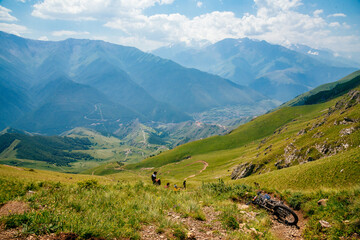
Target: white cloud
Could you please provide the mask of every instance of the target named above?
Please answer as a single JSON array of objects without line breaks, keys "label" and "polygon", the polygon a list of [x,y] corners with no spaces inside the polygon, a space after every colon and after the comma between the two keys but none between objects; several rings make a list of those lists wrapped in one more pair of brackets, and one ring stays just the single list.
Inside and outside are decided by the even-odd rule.
[{"label": "white cloud", "polygon": [[255,3],[258,7],[263,8],[265,7],[269,9],[278,11],[279,10],[286,11],[299,6],[302,5],[301,0],[254,0]]},{"label": "white cloud", "polygon": [[49,40],[47,36],[42,36],[37,39],[43,41],[48,41]]},{"label": "white cloud", "polygon": [[339,22],[332,22],[328,24],[330,25],[328,26],[333,27],[340,27],[341,26]]},{"label": "white cloud", "polygon": [[0,6],[0,21],[6,21],[10,22],[13,21],[17,21],[17,18],[11,15],[12,10],[8,9],[4,7]]},{"label": "white cloud", "polygon": [[42,0],[42,1],[34,5],[34,9],[32,15],[40,18],[49,19],[76,20],[93,20],[105,18],[110,18],[115,16],[126,15],[132,12],[139,12],[144,9],[151,7],[157,4],[161,5],[166,4],[170,4],[175,0],[105,0]]},{"label": "white cloud", "polygon": [[292,10],[301,5],[301,1],[275,0],[277,1],[263,0],[255,0],[259,7],[256,15],[245,14],[241,19],[232,12],[219,12],[217,11],[201,15],[190,19],[183,15],[179,14],[159,14],[150,16],[146,16],[141,13],[127,18],[120,18],[108,22],[104,25],[114,29],[118,29],[132,37],[144,37],[149,40],[158,41],[166,43],[177,41],[187,42],[188,44],[194,41],[200,41],[207,40],[211,42],[215,42],[227,38],[238,38],[247,36],[249,37],[263,39],[277,43],[291,42],[296,43],[301,39],[301,35],[309,37],[316,37],[325,33],[319,33],[319,29],[326,27],[327,23],[321,17],[302,14]]},{"label": "white cloud", "polygon": [[90,33],[88,32],[80,32],[74,31],[63,30],[59,31],[56,31],[52,32],[52,35],[57,37],[68,36],[74,36],[87,35]]},{"label": "white cloud", "polygon": [[333,14],[327,16],[329,17],[345,17],[347,16],[343,13],[337,13]]},{"label": "white cloud", "polygon": [[[303,4],[301,0],[254,0],[256,13],[252,14],[247,13],[242,16],[237,16],[231,11],[224,12],[215,11],[191,18],[179,13],[146,15],[145,9],[162,4],[171,4],[175,0],[48,0],[40,0],[34,7],[32,15],[41,18],[71,20],[98,20],[104,23],[103,26],[116,30],[113,35],[102,39],[121,44],[134,46],[146,50],[177,42],[183,42],[187,44],[192,44],[206,41],[215,42],[227,38],[237,38],[248,37],[283,45],[298,44],[305,44],[314,48],[323,47],[341,52],[359,48],[354,36],[348,38],[346,47],[338,43],[342,37],[346,37],[345,32],[339,33],[338,28],[345,30],[352,27],[347,24],[335,21],[329,21],[322,9],[318,9],[308,14],[298,11],[298,7]],[[85,35],[86,33],[70,31],[59,31],[52,34],[56,36],[72,36]],[[327,17],[345,17],[344,13],[335,13]],[[203,7],[203,0],[194,0],[198,7]],[[94,37],[89,34],[89,38]]]},{"label": "white cloud", "polygon": [[27,27],[21,25],[13,24],[4,23],[0,23],[0,31],[8,32],[9,33],[19,36],[24,33],[27,33],[28,31]]},{"label": "white cloud", "polygon": [[315,17],[319,17],[319,15],[323,13],[323,10],[321,9],[317,9],[319,10],[315,10],[313,13],[313,14]]}]

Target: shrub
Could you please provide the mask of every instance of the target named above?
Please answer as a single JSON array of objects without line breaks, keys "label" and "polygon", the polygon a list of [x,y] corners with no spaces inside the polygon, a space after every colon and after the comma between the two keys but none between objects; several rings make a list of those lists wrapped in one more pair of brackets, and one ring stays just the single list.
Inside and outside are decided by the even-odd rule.
[{"label": "shrub", "polygon": [[88,189],[97,188],[98,186],[98,181],[94,179],[88,179],[90,180],[85,180],[77,183],[80,188],[84,189]]},{"label": "shrub", "polygon": [[175,238],[180,240],[184,240],[186,239],[186,235],[185,231],[181,230],[183,229],[177,228],[173,230],[175,231],[174,232],[173,234]]},{"label": "shrub", "polygon": [[288,199],[289,206],[296,210],[300,210],[302,206],[302,205],[306,200],[305,195],[299,192],[295,192],[297,193],[293,193]]}]

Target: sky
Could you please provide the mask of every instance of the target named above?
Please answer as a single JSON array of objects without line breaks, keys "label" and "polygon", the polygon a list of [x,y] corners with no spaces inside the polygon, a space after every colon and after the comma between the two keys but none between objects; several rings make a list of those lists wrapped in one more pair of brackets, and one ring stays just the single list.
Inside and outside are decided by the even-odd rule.
[{"label": "sky", "polygon": [[49,41],[61,40],[69,38],[96,39],[123,45],[136,47],[144,51],[150,51],[160,47],[178,43],[182,43],[190,46],[200,46],[219,41],[225,38],[240,38],[247,37],[285,46],[289,46],[293,44],[302,44],[317,49],[329,49],[337,55],[360,62],[360,0],[0,0],[0,30],[27,38]]}]

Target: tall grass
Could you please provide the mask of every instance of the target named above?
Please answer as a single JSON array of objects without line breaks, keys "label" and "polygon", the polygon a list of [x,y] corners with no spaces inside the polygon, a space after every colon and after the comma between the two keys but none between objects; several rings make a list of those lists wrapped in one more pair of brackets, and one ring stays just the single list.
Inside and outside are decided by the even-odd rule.
[{"label": "tall grass", "polygon": [[[1,220],[7,228],[21,227],[23,235],[33,234],[40,235],[52,233],[69,232],[77,234],[80,238],[103,237],[107,239],[118,238],[139,239],[141,230],[144,225],[154,225],[159,233],[165,233],[169,239],[184,239],[189,228],[180,222],[169,220],[168,212],[175,212],[184,218],[190,217],[198,221],[205,221],[206,217],[202,209],[207,205],[222,213],[219,221],[223,222],[224,228],[229,231],[230,236],[235,235],[234,231],[238,231],[238,224],[244,220],[230,196],[234,194],[239,197],[251,188],[244,186],[227,186],[222,182],[202,186],[194,191],[184,191],[176,192],[139,181],[135,183],[117,183],[105,185],[99,183],[94,179],[81,181],[75,184],[66,184],[46,182],[32,182],[31,186],[21,182],[3,179],[1,183],[8,187],[0,192],[3,202],[16,199],[28,202],[32,210],[24,214],[5,216]],[[26,194],[28,186],[37,193],[30,195]],[[257,229],[265,230],[266,227],[257,226]],[[270,234],[264,239],[271,239]],[[256,226],[250,222],[250,226]]]},{"label": "tall grass", "polygon": [[[154,225],[159,233],[164,233],[169,239],[182,239],[189,230],[187,226],[178,221],[172,221],[168,216],[168,212],[174,212],[185,218],[190,217],[199,221],[207,220],[203,210],[203,206],[210,206],[216,211],[220,212],[218,219],[226,230],[230,239],[255,239],[261,235],[261,239],[274,239],[270,232],[271,222],[266,211],[251,206],[249,210],[258,212],[255,220],[249,220],[237,206],[239,202],[245,203],[256,194],[255,189],[250,186],[242,184],[229,185],[220,180],[210,183],[204,183],[198,188],[191,191],[184,191],[176,192],[139,181],[132,183],[126,183],[120,182],[104,185],[93,179],[70,184],[66,184],[43,181],[29,182],[0,178],[1,185],[0,194],[1,204],[11,200],[19,200],[27,202],[32,210],[24,214],[2,217],[0,221],[8,228],[14,228],[21,227],[23,235],[33,234],[42,235],[52,233],[69,232],[77,234],[80,238],[85,239],[93,237],[139,239],[142,227],[146,225]],[[360,231],[360,187],[344,191],[336,191],[298,192],[269,190],[273,192],[289,203],[292,208],[302,210],[308,222],[304,234],[305,239],[326,239],[330,238],[349,237]],[[247,229],[254,228],[263,234],[254,236],[239,228],[239,224],[244,224]],[[328,229],[320,228],[319,220],[326,220],[333,226]],[[324,198],[328,200],[326,206],[318,206],[317,201]],[[28,190],[35,191],[35,194],[26,194]]]}]

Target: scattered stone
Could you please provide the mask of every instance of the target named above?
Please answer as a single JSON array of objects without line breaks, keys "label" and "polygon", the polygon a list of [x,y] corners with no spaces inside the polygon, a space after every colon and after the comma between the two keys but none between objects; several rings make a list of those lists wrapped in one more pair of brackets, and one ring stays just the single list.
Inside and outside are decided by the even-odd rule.
[{"label": "scattered stone", "polygon": [[327,204],[328,199],[322,199],[320,200],[316,203],[320,206],[326,206]]},{"label": "scattered stone", "polygon": [[244,178],[252,174],[256,166],[255,164],[249,163],[245,163],[238,165],[233,171],[231,175],[231,179],[235,180],[237,179]]},{"label": "scattered stone", "polygon": [[332,227],[330,223],[324,220],[320,220],[319,222],[321,226],[321,227],[325,228],[329,228]]},{"label": "scattered stone", "polygon": [[256,229],[254,228],[250,228],[250,231],[254,232],[256,235],[258,233]]},{"label": "scattered stone", "polygon": [[311,137],[316,138],[320,138],[324,136],[324,133],[322,132],[318,132],[316,133]]},{"label": "scattered stone", "polygon": [[246,223],[240,223],[239,226],[240,229],[244,229],[246,225]]},{"label": "scattered stone", "polygon": [[249,205],[243,204],[239,204],[237,205],[238,209],[244,210],[249,208]]},{"label": "scattered stone", "polygon": [[326,121],[328,119],[325,118],[321,121],[313,124],[313,125],[310,129],[310,131],[314,130],[314,129],[319,127],[323,125]]},{"label": "scattered stone", "polygon": [[324,155],[325,155],[330,151],[329,146],[326,141],[323,143],[315,144],[315,148],[321,153]]},{"label": "scattered stone", "polygon": [[297,134],[297,136],[306,134],[307,133],[306,129],[301,129]]},{"label": "scattered stone", "polygon": [[338,122],[339,125],[346,125],[354,123],[355,121],[349,118],[345,117],[344,118],[342,121]]},{"label": "scattered stone", "polygon": [[345,128],[340,131],[340,135],[341,137],[352,134],[352,133],[356,131],[357,130],[353,127],[349,127],[351,128]]},{"label": "scattered stone", "polygon": [[190,240],[195,240],[196,239],[195,234],[191,231],[190,230],[187,234],[187,239]]}]

